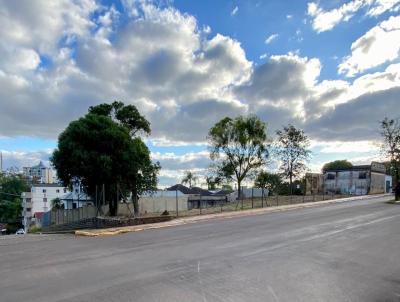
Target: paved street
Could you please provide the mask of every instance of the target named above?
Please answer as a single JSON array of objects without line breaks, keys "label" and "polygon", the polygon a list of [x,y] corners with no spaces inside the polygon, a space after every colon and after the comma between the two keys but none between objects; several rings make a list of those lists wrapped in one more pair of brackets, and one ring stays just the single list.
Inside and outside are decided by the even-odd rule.
[{"label": "paved street", "polygon": [[114,236],[97,238],[48,235],[22,238],[4,237],[0,240],[0,302],[36,301],[243,301],[400,301],[400,206],[384,203],[389,198],[377,198],[368,200],[348,202],[318,207],[237,218],[211,221],[162,229],[151,230]]}]

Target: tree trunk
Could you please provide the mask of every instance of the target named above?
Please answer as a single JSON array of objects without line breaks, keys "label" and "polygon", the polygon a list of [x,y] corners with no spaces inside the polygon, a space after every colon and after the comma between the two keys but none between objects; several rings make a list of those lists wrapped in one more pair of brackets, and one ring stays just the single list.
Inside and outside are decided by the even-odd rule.
[{"label": "tree trunk", "polygon": [[132,199],[134,210],[134,216],[137,217],[139,216],[139,209],[138,196],[136,187],[135,186],[132,190]]},{"label": "tree trunk", "polygon": [[396,166],[396,177],[395,182],[396,180],[396,185],[394,191],[395,200],[398,201],[400,200],[400,187],[399,176],[400,172],[399,174],[399,169],[397,165]]},{"label": "tree trunk", "polygon": [[238,201],[240,199],[242,194],[241,193],[241,181],[238,180]]},{"label": "tree trunk", "polygon": [[292,180],[293,175],[292,177],[291,173],[289,177],[290,191],[290,195],[293,195],[293,191]]}]

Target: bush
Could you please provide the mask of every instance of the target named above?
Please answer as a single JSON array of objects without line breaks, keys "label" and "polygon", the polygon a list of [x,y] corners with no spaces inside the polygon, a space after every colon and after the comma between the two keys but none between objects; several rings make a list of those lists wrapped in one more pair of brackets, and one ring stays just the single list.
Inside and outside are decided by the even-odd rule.
[{"label": "bush", "polygon": [[34,225],[30,227],[28,231],[30,233],[38,233],[42,232],[42,228],[38,226]]}]

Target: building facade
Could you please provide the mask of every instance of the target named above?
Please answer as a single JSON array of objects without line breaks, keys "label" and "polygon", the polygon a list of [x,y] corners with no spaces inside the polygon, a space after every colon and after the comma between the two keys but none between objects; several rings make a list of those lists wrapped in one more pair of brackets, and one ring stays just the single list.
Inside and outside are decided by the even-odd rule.
[{"label": "building facade", "polygon": [[61,198],[69,192],[67,188],[57,184],[32,184],[30,192],[23,192],[21,197],[23,210],[22,211],[23,220],[23,224],[26,229],[33,223],[41,222],[36,220],[39,219],[40,221],[41,213],[51,210],[51,201],[56,198]]},{"label": "building facade", "polygon": [[325,170],[323,174],[309,173],[306,176],[306,190],[307,194],[344,194],[355,195],[378,194],[391,192],[392,184],[392,177],[386,174],[386,168],[384,164],[376,162],[373,162],[369,165],[359,165],[344,169],[337,169]]},{"label": "building facade", "polygon": [[23,167],[23,174],[27,179],[33,183],[52,184],[56,182],[56,179],[54,171],[50,168],[45,166],[41,160],[38,165],[30,167]]}]

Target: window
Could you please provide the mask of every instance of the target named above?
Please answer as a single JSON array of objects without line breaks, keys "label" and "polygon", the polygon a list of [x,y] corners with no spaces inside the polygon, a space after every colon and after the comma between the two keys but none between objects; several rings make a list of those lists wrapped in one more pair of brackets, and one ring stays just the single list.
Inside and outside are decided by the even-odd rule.
[{"label": "window", "polygon": [[31,212],[31,208],[26,208],[26,212]]},{"label": "window", "polygon": [[327,175],[327,179],[330,180],[334,180],[335,178],[335,174],[331,174],[331,173]]},{"label": "window", "polygon": [[58,189],[57,188],[56,193],[60,193],[60,190]]},{"label": "window", "polygon": [[367,177],[367,172],[359,172],[359,179],[366,179]]},{"label": "window", "polygon": [[43,202],[46,203],[47,202],[47,198],[43,198]]},{"label": "window", "polygon": [[42,192],[45,193],[46,193],[46,189],[43,189]]},{"label": "window", "polygon": [[65,194],[67,191],[67,189],[65,188],[63,190]]}]

